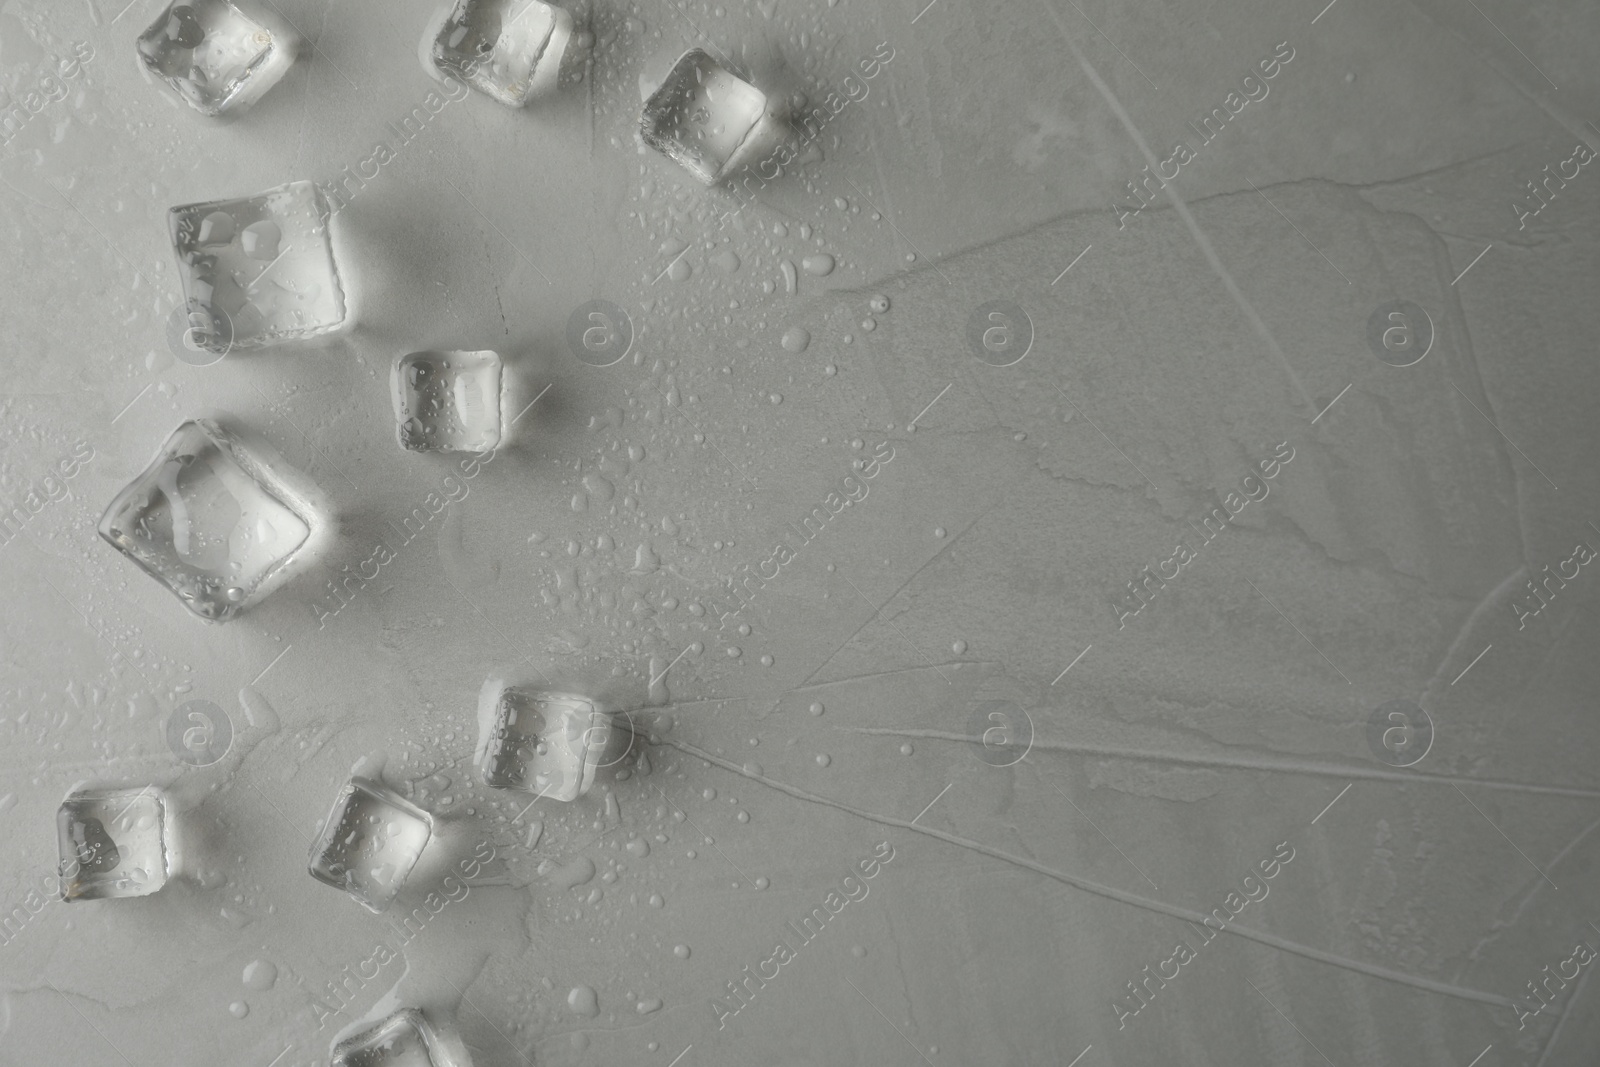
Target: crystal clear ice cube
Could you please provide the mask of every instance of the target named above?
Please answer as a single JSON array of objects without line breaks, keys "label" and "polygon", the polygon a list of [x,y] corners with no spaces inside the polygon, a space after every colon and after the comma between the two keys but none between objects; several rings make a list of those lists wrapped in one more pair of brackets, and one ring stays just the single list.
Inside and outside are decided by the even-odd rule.
[{"label": "crystal clear ice cube", "polygon": [[349,780],[339,793],[310,856],[309,869],[314,878],[344,890],[372,912],[385,911],[400,890],[432,835],[432,817],[425,811],[380,784],[360,777]]},{"label": "crystal clear ice cube", "polygon": [[647,99],[641,119],[641,133],[645,143],[680,163],[707,184],[716,183],[747,154],[739,152],[766,114],[767,98],[759,89],[725,69],[703,50],[691,49],[678,60],[659,88]]},{"label": "crystal clear ice cube", "polygon": [[406,355],[398,361],[393,371],[392,390],[401,447],[414,451],[457,451],[486,452],[498,446],[501,436],[501,396],[502,360],[494,351],[426,351]]},{"label": "crystal clear ice cube", "polygon": [[338,1043],[333,1051],[331,1067],[472,1067],[470,1057],[461,1045],[432,1025],[417,1008],[405,1008],[394,1013],[375,1026]]},{"label": "crystal clear ice cube", "polygon": [[476,761],[484,781],[492,787],[519,790],[568,803],[588,790],[599,766],[616,761],[619,748],[625,754],[630,738],[624,725],[582,696],[490,684],[480,706],[480,725]]},{"label": "crystal clear ice cube", "polygon": [[326,334],[345,323],[346,307],[329,231],[330,210],[320,189],[311,181],[295,181],[251,197],[183,205],[169,209],[169,225],[188,309],[193,343],[213,353],[254,348]]},{"label": "crystal clear ice cube", "polygon": [[211,116],[248,106],[273,86],[292,65],[294,43],[226,0],[193,0],[170,4],[161,16],[138,38],[137,49],[143,64],[196,110]]},{"label": "crystal clear ice cube", "polygon": [[311,509],[249,448],[214,422],[202,420],[183,423],[168,439],[149,466],[114,498],[99,522],[99,535],[170,590],[194,613],[207,620],[226,621],[264,597],[290,576],[297,552],[308,541],[312,527]]},{"label": "crystal clear ice cube", "polygon": [[537,0],[453,0],[430,27],[424,46],[428,59],[440,74],[457,78],[507,106],[519,107],[557,85],[562,57],[572,36],[573,22],[569,11]]},{"label": "crystal clear ice cube", "polygon": [[83,789],[69,794],[58,809],[58,836],[60,855],[60,888],[63,901],[148,895],[162,888],[170,876],[165,798],[160,789],[151,786],[143,788]]}]

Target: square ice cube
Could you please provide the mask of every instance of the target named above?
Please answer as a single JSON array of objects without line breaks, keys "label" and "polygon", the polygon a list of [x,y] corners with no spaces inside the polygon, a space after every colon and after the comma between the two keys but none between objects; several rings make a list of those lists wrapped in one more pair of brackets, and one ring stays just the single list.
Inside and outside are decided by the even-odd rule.
[{"label": "square ice cube", "polygon": [[359,777],[350,779],[339,793],[310,856],[309,871],[314,878],[344,890],[371,912],[379,913],[386,909],[400,890],[432,835],[432,816],[381,784]]},{"label": "square ice cube", "polygon": [[730,171],[746,142],[766,114],[767,98],[759,89],[725,69],[703,50],[691,49],[678,60],[659,88],[647,99],[641,119],[641,134],[646,144],[680,163],[707,184],[714,184]]},{"label": "square ice cube", "polygon": [[331,1067],[472,1067],[470,1057],[458,1041],[454,1041],[430,1024],[418,1009],[404,1007],[375,1026],[338,1043],[333,1051]]},{"label": "square ice cube", "polygon": [[392,374],[392,389],[400,446],[410,451],[455,451],[486,452],[498,446],[501,436],[501,396],[502,360],[496,352],[487,351],[427,351],[408,354],[398,361]]},{"label": "square ice cube", "polygon": [[514,789],[570,803],[589,789],[599,766],[617,761],[619,748],[624,754],[631,739],[626,727],[582,696],[503,686],[490,682],[481,698],[476,762],[485,783],[496,788]]},{"label": "square ice cube", "polygon": [[429,61],[440,74],[455,77],[507,106],[519,107],[557,85],[561,60],[572,35],[573,22],[569,11],[538,0],[453,0],[432,23],[424,43]]},{"label": "square ice cube", "polygon": [[178,261],[195,345],[222,355],[235,348],[248,349],[325,334],[345,323],[346,309],[329,229],[330,210],[320,189],[311,181],[294,181],[252,197],[176,206],[169,210],[169,227]]},{"label": "square ice cube", "polygon": [[265,597],[291,575],[297,552],[308,541],[312,527],[311,510],[271,469],[235,437],[210,420],[184,422],[168,439],[149,466],[113,499],[97,526],[101,536],[173,593],[194,613],[207,620],[226,621]]},{"label": "square ice cube", "polygon": [[250,105],[277,83],[293,63],[294,42],[273,31],[266,23],[248,16],[228,0],[192,0],[169,5],[162,15],[137,39],[138,53],[145,66],[197,110],[211,117]]},{"label": "square ice cube", "polygon": [[58,836],[60,855],[60,890],[63,901],[150,895],[162,888],[170,876],[165,799],[160,789],[152,787],[74,790],[62,803],[58,811]]}]

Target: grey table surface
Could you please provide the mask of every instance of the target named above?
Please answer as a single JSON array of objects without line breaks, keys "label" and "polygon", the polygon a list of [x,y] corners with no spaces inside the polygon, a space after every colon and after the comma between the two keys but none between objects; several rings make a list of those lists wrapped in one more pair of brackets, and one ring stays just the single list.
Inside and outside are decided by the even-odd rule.
[{"label": "grey table surface", "polygon": [[[1160,0],[780,0],[573,4],[583,36],[559,92],[516,111],[476,93],[432,111],[416,44],[434,8],[427,0],[265,0],[309,42],[283,81],[238,119],[205,121],[140,71],[133,38],[161,12],[154,0],[0,2],[0,104],[27,112],[0,146],[0,496],[30,516],[0,550],[0,1063],[315,1065],[341,1036],[404,1004],[455,1028],[477,1067],[541,1064],[1586,1065],[1600,1057],[1600,1018],[1583,946],[1600,946],[1595,577],[1587,567],[1534,602],[1527,584],[1600,540],[1594,417],[1600,174],[1571,162],[1600,147],[1600,6],[1566,1]],[[181,421],[199,416],[257,435],[321,489],[334,534],[302,574],[238,620],[207,626],[95,535],[100,513]],[[194,363],[168,341],[178,291],[165,210],[360,168],[383,144],[385,161],[332,223],[355,322],[339,337]],[[772,95],[848,101],[749,204],[699,184],[636,137],[641,100],[688,47],[724,56]],[[331,590],[449,476],[454,460],[398,448],[387,384],[397,356],[426,348],[499,350],[522,418],[506,448],[337,612]],[[628,712],[643,731],[642,757],[568,805],[485,788],[472,765],[479,687],[489,678],[553,679]],[[306,875],[306,851],[335,792],[358,764],[435,815],[439,833],[396,914],[413,910],[457,851],[489,841],[495,858],[412,936]],[[76,781],[106,779],[166,789],[185,845],[182,867],[159,894],[67,905],[38,895],[56,870],[55,809]],[[602,368],[574,358],[568,320],[596,298],[624,308],[634,336],[626,358]],[[166,727],[199,706],[222,718],[233,739],[215,763],[180,763]],[[1425,356],[1406,367],[1381,341],[1396,301]],[[1368,730],[1374,712],[1398,700],[1411,735]],[[755,572],[753,600],[719,619],[727,584]],[[875,475],[847,506],[832,494],[876,454]],[[51,473],[75,451],[92,456],[64,483]],[[1202,522],[1220,504],[1233,518],[1214,538]]]}]

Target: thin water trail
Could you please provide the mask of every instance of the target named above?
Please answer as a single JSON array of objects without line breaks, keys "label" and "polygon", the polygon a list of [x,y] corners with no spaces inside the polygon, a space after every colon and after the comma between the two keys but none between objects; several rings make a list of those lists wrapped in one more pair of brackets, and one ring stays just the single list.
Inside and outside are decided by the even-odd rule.
[{"label": "thin water trail", "polygon": [[[1406,773],[1341,764],[1221,755],[1195,755],[1066,742],[1045,741],[1035,738],[1029,751],[1053,751],[1140,761],[1173,763],[1209,767],[1227,767],[1271,772],[1430,785],[1472,786],[1496,790],[1600,800],[1600,790],[1561,785],[1545,785],[1508,780],[1416,772]],[[948,731],[865,727],[836,727],[847,732],[949,741],[983,745],[980,737]]]},{"label": "thin water trail", "polygon": [[[660,743],[801,800],[833,808],[879,824],[911,831],[1032,871],[1073,888],[1151,912],[1198,924],[1203,924],[1207,916],[1201,912],[1123,891],[988,846],[979,842],[891,816],[867,811],[775,780],[749,770],[688,743],[663,739]],[[1417,976],[1338,955],[1257,930],[1230,924],[1224,931],[1288,953],[1391,982],[1450,997],[1501,1007],[1511,1007],[1511,1000],[1498,995]]]}]

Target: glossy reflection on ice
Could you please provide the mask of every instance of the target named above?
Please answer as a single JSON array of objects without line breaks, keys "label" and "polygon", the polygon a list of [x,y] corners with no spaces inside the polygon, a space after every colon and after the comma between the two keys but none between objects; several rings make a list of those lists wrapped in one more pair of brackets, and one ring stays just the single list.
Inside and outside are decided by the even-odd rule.
[{"label": "glossy reflection on ice", "polygon": [[248,106],[274,85],[294,62],[294,41],[274,29],[266,18],[252,18],[227,0],[193,0],[171,4],[136,42],[142,63],[196,110],[211,116]]},{"label": "glossy reflection on ice", "polygon": [[693,49],[681,56],[659,88],[647,99],[641,119],[641,134],[645,143],[680,163],[707,184],[713,183],[749,158],[753,133],[766,117],[768,98],[759,89],[725,69],[703,50]]},{"label": "glossy reflection on ice", "polygon": [[340,791],[310,855],[309,871],[317,879],[345,891],[374,913],[384,911],[399,892],[432,835],[432,816],[382,785],[364,778],[352,778]]},{"label": "glossy reflection on ice", "polygon": [[628,749],[631,738],[628,726],[581,696],[505,686],[491,680],[480,699],[479,728],[476,761],[484,782],[492,787],[520,790],[567,803],[589,790],[598,767],[616,762]]},{"label": "glossy reflection on ice", "polygon": [[170,855],[165,797],[160,789],[150,786],[142,788],[76,790],[65,799],[58,810],[58,838],[60,853],[60,890],[63,901],[148,895],[162,888],[170,877]]},{"label": "glossy reflection on ice", "polygon": [[572,35],[572,18],[568,10],[535,0],[455,0],[437,16],[424,43],[426,56],[438,73],[455,77],[507,106],[518,107],[557,86],[562,57]]},{"label": "glossy reflection on ice", "polygon": [[408,354],[398,361],[393,372],[392,389],[401,447],[413,451],[455,451],[486,452],[498,446],[501,436],[502,361],[495,351],[433,351]]},{"label": "glossy reflection on ice", "polygon": [[312,531],[312,509],[248,447],[213,421],[184,422],[168,439],[149,466],[113,500],[99,522],[99,535],[170,590],[194,613],[207,620],[226,621],[266,596],[289,577]]},{"label": "glossy reflection on ice", "polygon": [[470,1056],[460,1041],[453,1034],[433,1026],[418,1009],[406,1008],[394,1013],[375,1026],[338,1043],[333,1050],[331,1067],[472,1067]]},{"label": "glossy reflection on ice", "polygon": [[224,354],[233,349],[248,349],[327,334],[345,323],[346,307],[329,228],[330,210],[322,193],[312,181],[294,181],[252,197],[176,206],[169,210],[169,228],[180,270],[193,342],[208,351]]}]

